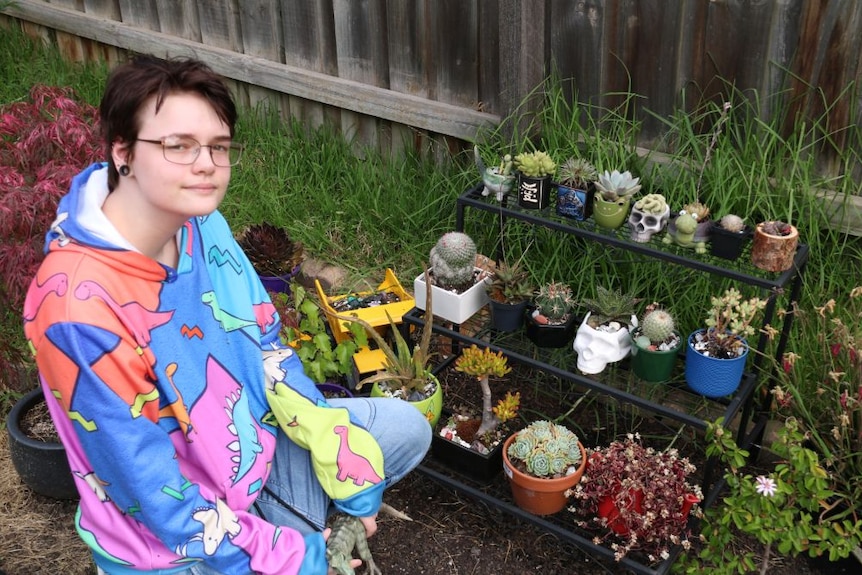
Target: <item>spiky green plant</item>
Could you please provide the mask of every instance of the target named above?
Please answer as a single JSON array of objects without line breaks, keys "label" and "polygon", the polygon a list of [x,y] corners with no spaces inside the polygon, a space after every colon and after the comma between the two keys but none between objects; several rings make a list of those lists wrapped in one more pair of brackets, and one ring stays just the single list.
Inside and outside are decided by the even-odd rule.
[{"label": "spiky green plant", "polygon": [[530,299],[534,292],[534,284],[530,281],[528,272],[518,263],[510,265],[502,262],[495,268],[491,283],[487,287],[488,294],[491,299],[503,303],[516,304]]},{"label": "spiky green plant", "polygon": [[559,173],[559,183],[564,186],[575,189],[585,189],[597,179],[597,170],[590,162],[582,158],[570,157],[560,166]]},{"label": "spiky green plant", "polygon": [[596,298],[585,298],[581,304],[591,312],[588,322],[591,327],[595,328],[601,325],[614,321],[627,325],[631,323],[631,318],[635,313],[635,306],[641,300],[628,293],[623,293],[619,290],[611,290],[598,284]]}]

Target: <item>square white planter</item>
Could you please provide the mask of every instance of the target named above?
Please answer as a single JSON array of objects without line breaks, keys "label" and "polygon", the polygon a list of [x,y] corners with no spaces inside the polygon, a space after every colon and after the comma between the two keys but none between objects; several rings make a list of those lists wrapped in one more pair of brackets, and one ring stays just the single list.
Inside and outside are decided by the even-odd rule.
[{"label": "square white planter", "polygon": [[[485,286],[491,281],[486,272],[483,280],[477,282],[467,291],[459,294],[440,288],[432,284],[431,288],[432,306],[433,315],[456,324],[463,323],[489,302]],[[426,310],[426,286],[424,280],[424,274],[421,274],[414,279],[414,292],[415,306],[421,310]],[[482,272],[486,271],[478,267],[474,269]]]}]

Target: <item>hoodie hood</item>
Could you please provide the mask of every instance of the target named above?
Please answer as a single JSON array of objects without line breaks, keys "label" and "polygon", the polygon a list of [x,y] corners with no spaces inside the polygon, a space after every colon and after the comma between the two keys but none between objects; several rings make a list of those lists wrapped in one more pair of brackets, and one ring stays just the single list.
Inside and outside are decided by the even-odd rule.
[{"label": "hoodie hood", "polygon": [[[166,267],[149,257],[142,254],[123,237],[103,213],[101,207],[108,195],[107,177],[108,169],[106,163],[95,163],[73,178],[69,192],[59,201],[56,217],[46,235],[44,250],[46,254],[57,252],[86,254],[100,260],[125,274],[151,280],[160,281],[171,275]],[[184,227],[183,234],[188,233]]]}]

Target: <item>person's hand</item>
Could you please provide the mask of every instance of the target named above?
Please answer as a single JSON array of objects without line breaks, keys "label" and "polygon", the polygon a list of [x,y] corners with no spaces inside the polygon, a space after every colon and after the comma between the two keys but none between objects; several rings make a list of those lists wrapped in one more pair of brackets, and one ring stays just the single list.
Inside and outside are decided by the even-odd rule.
[{"label": "person's hand", "polygon": [[[353,559],[350,561],[350,565],[354,570],[361,566],[362,562],[360,559]],[[327,541],[331,533],[331,528],[326,528],[323,532],[323,537],[325,542]],[[332,567],[328,567],[327,575],[339,575]]]},{"label": "person's hand", "polygon": [[365,527],[366,531],[366,538],[369,538],[375,534],[377,530],[377,523],[376,521],[377,513],[372,516],[359,518],[362,523]]}]

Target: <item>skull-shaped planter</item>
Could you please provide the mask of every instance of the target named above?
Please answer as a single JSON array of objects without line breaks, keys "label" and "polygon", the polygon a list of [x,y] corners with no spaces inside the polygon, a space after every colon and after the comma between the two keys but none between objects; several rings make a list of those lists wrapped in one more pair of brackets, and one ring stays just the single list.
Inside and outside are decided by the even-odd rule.
[{"label": "skull-shaped planter", "polygon": [[628,219],[631,239],[636,242],[643,243],[649,242],[654,234],[661,232],[667,224],[670,213],[670,207],[666,205],[663,212],[657,214],[638,208],[636,203],[633,207]]},{"label": "skull-shaped planter", "polygon": [[[584,374],[596,374],[602,372],[609,363],[618,362],[630,354],[632,342],[628,326],[622,326],[616,331],[605,331],[591,327],[588,323],[591,313],[588,313],[578,329],[572,348],[577,352],[577,368]],[[633,324],[637,322],[633,315]]]}]

